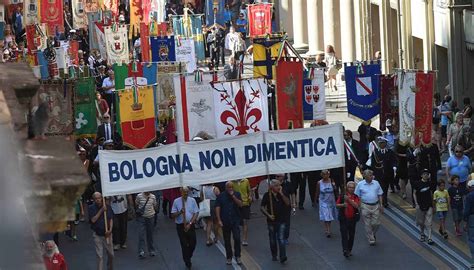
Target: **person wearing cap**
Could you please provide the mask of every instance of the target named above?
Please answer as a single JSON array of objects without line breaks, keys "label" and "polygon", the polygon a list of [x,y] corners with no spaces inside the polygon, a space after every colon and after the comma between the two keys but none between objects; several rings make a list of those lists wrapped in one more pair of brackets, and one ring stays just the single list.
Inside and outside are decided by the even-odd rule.
[{"label": "person wearing cap", "polygon": [[435,244],[431,238],[432,234],[433,201],[433,194],[431,190],[430,175],[430,171],[427,169],[423,169],[421,180],[417,181],[414,185],[415,194],[414,199],[416,207],[416,222],[420,229],[420,241],[423,242],[427,240],[427,244],[431,245]]},{"label": "person wearing cap", "polygon": [[461,145],[457,145],[454,150],[455,154],[448,158],[446,165],[446,175],[449,179],[453,175],[459,176],[460,182],[460,186],[462,190],[465,190],[467,181],[472,168],[471,162],[468,157],[464,154],[464,150]]},{"label": "person wearing cap", "polygon": [[455,118],[455,122],[450,125],[448,129],[447,136],[446,146],[448,146],[448,148],[450,156],[454,155],[454,149],[458,144],[458,142],[461,137],[463,133],[464,124],[463,119],[463,114],[460,112],[456,114]]},{"label": "person wearing cap", "polygon": [[390,184],[393,184],[396,171],[397,162],[395,154],[392,150],[387,147],[387,140],[383,137],[379,136],[378,139],[378,143],[379,147],[375,149],[371,157],[371,165],[373,172],[374,170],[375,179],[379,181],[381,185],[383,192],[383,202],[384,208],[388,206],[387,194],[388,190]]},{"label": "person wearing cap", "polygon": [[395,150],[395,146],[397,145],[398,139],[398,135],[397,135],[393,126],[392,121],[391,119],[387,119],[386,123],[386,127],[388,131],[384,133],[383,137],[387,140],[387,145],[389,149]]},{"label": "person wearing cap", "polygon": [[369,170],[365,170],[363,173],[364,179],[357,184],[354,194],[355,194],[360,198],[361,204],[360,208],[362,220],[364,221],[366,233],[369,243],[373,247],[376,243],[376,233],[380,224],[380,215],[383,214],[384,207],[383,206],[383,191],[378,181],[374,179],[373,171]]},{"label": "person wearing cap", "polygon": [[465,222],[464,228],[468,233],[468,237],[467,239],[471,254],[471,269],[473,269],[474,263],[474,180],[470,180],[467,184],[467,187],[469,192],[465,200],[465,205],[463,213],[463,219]]}]

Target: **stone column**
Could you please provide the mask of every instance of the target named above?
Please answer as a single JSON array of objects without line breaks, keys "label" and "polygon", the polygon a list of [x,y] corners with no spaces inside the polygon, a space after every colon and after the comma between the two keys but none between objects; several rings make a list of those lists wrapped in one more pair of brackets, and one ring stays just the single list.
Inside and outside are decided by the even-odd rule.
[{"label": "stone column", "polygon": [[390,22],[389,21],[390,17],[389,15],[391,11],[390,8],[390,3],[387,1],[381,1],[379,7],[380,29],[381,51],[382,56],[382,60],[383,60],[381,64],[383,73],[389,73],[391,70],[392,50],[393,50],[391,41],[390,40],[391,34],[390,30],[391,30]]},{"label": "stone column", "polygon": [[323,40],[320,39],[320,36],[322,36],[322,29],[323,21],[322,17],[318,15],[322,9],[322,0],[307,0],[307,7],[308,29],[308,38],[309,50],[307,54],[312,55],[316,54],[318,51],[322,51],[324,45]]},{"label": "stone column", "polygon": [[287,33],[289,37],[293,37],[293,20],[289,20],[288,18],[292,16],[290,0],[279,0],[275,2],[275,5],[279,4],[278,5],[278,18],[277,18],[280,25],[280,31],[283,31]]},{"label": "stone column", "polygon": [[402,24],[401,29],[403,57],[404,64],[404,68],[408,69],[412,69],[414,67],[413,54],[413,39],[412,35],[411,4],[411,0],[398,0],[403,2],[401,3],[402,13],[402,18],[401,20]]},{"label": "stone column", "polygon": [[[324,49],[325,49],[327,45],[331,45],[335,47],[336,47],[336,26],[335,19],[336,21],[335,6],[335,1],[337,0],[323,0],[323,17],[324,23],[323,27],[324,31]],[[340,48],[334,48],[337,50]]]},{"label": "stone column", "polygon": [[433,4],[433,0],[424,0],[425,26],[425,35],[423,39],[423,48],[424,70],[433,70],[434,42],[434,23]]},{"label": "stone column", "polygon": [[303,4],[303,0],[291,0],[292,6],[292,18],[283,18],[281,19],[288,20],[293,20],[293,31],[294,47],[297,48],[301,48],[306,46],[306,44],[304,44],[304,29]]},{"label": "stone column", "polygon": [[353,0],[340,0],[340,15],[341,25],[340,29],[341,35],[341,54],[343,62],[351,62],[355,60],[355,44],[354,9],[354,4]]}]

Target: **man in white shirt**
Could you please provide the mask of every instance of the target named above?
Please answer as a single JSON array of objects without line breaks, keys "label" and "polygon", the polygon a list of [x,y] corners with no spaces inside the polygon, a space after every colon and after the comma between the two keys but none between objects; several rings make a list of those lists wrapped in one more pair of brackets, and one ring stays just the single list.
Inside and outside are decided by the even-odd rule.
[{"label": "man in white shirt", "polygon": [[115,111],[114,90],[115,92],[115,80],[114,71],[109,69],[108,73],[108,77],[103,80],[102,86],[103,92],[105,96],[104,97],[106,100],[111,111]]},{"label": "man in white shirt", "polygon": [[112,210],[114,214],[114,225],[112,234],[113,238],[114,250],[118,250],[119,248],[126,249],[127,232],[128,216],[128,211],[127,195],[117,195],[119,196],[114,196],[110,198],[111,206]]},{"label": "man in white shirt", "polygon": [[194,226],[193,226],[198,216],[199,210],[198,206],[194,198],[188,196],[189,191],[188,187],[182,187],[181,192],[182,196],[174,200],[171,211],[171,215],[175,220],[177,231],[181,246],[182,252],[182,256],[186,266],[188,269],[192,267],[191,259],[196,246],[196,235]]},{"label": "man in white shirt", "polygon": [[356,185],[355,194],[360,197],[361,203],[361,215],[364,222],[367,236],[370,245],[373,246],[376,244],[376,233],[380,224],[380,216],[383,212],[383,197],[382,199],[383,192],[381,187],[378,181],[374,180],[373,171],[369,170],[365,170],[363,174],[365,179],[361,181]]},{"label": "man in white shirt", "polygon": [[235,32],[235,28],[232,26],[231,26],[228,33],[225,38],[225,47],[226,51],[233,53],[233,51],[235,47],[235,43],[238,41],[239,37],[240,36],[237,36],[240,34]]}]

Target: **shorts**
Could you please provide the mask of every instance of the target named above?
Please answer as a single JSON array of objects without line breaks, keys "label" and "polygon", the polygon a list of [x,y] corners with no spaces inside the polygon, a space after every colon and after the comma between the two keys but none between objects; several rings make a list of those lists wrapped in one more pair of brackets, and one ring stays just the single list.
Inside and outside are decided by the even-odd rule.
[{"label": "shorts", "polygon": [[244,219],[249,220],[250,218],[250,206],[243,206],[240,208],[241,218]]},{"label": "shorts", "polygon": [[442,138],[447,138],[447,126],[442,125],[441,128],[441,132]]},{"label": "shorts", "polygon": [[432,223],[433,209],[431,206],[427,211],[423,211],[417,207],[416,212],[416,222],[418,226],[423,226],[427,228],[431,227]]},{"label": "shorts", "polygon": [[452,213],[453,221],[457,222],[461,222],[462,220],[463,215],[463,211],[461,207],[461,209],[453,208],[452,209]]},{"label": "shorts", "polygon": [[436,214],[438,218],[438,219],[442,220],[440,219],[446,219],[447,215],[447,211],[437,211]]}]

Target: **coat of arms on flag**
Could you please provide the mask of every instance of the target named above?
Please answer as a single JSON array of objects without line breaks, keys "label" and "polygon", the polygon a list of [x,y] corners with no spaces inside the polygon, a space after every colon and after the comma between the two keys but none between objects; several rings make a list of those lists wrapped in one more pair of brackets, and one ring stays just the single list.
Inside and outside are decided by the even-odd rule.
[{"label": "coat of arms on flag", "polygon": [[276,71],[276,89],[277,111],[277,121],[278,129],[286,129],[303,128],[302,90],[303,76],[303,63],[296,58],[280,58],[277,64]]},{"label": "coat of arms on flag", "polygon": [[303,79],[303,108],[304,120],[325,120],[326,118],[325,90],[324,77],[324,69],[312,69],[308,72],[309,78]]},{"label": "coat of arms on flag", "polygon": [[95,137],[97,129],[97,123],[95,101],[95,82],[93,77],[87,77],[78,79],[75,85],[74,92],[74,106],[75,128],[74,134],[78,137]]},{"label": "coat of arms on flag", "polygon": [[275,72],[275,62],[278,57],[279,52],[282,45],[282,36],[273,36],[268,38],[255,38],[253,41],[253,52],[254,70],[253,68],[254,77],[264,77],[268,79],[273,79]]},{"label": "coat of arms on flag", "polygon": [[153,62],[176,61],[175,50],[175,41],[174,36],[159,36],[157,37],[150,37],[151,49],[152,53],[151,54],[152,60]]},{"label": "coat of arms on flag", "polygon": [[216,136],[215,126],[214,99],[213,94],[214,90],[210,84],[212,80],[212,74],[202,74],[202,80],[196,80],[196,76],[190,75],[184,77],[174,76],[174,87],[176,95],[177,121],[178,141],[189,141],[201,131],[203,131],[215,138]]},{"label": "coat of arms on flag", "polygon": [[214,102],[217,138],[221,138],[247,134],[269,130],[267,86],[262,78],[256,79],[228,82],[217,82],[213,84],[214,88]]},{"label": "coat of arms on flag", "polygon": [[271,18],[272,10],[271,12],[272,4],[266,3],[259,3],[261,4],[250,5],[247,7],[248,11],[249,21],[249,36],[253,37],[262,35],[271,34],[272,32],[271,22]]},{"label": "coat of arms on flag", "polygon": [[380,92],[378,75],[381,74],[381,67],[379,62],[373,62],[365,63],[360,62],[353,65],[350,63],[344,63],[347,97],[347,106],[349,115],[353,116],[363,121],[369,121],[380,113]]},{"label": "coat of arms on flag", "polygon": [[107,59],[109,64],[122,63],[129,63],[129,50],[128,45],[127,30],[126,26],[115,25],[113,26],[106,26],[104,30],[106,43]]},{"label": "coat of arms on flag", "polygon": [[410,144],[413,146],[418,146],[421,144],[431,144],[432,122],[432,113],[433,103],[431,102],[433,95],[435,72],[407,71],[402,71],[397,74],[399,89],[399,126],[400,130],[399,135],[399,140],[401,144]]}]

